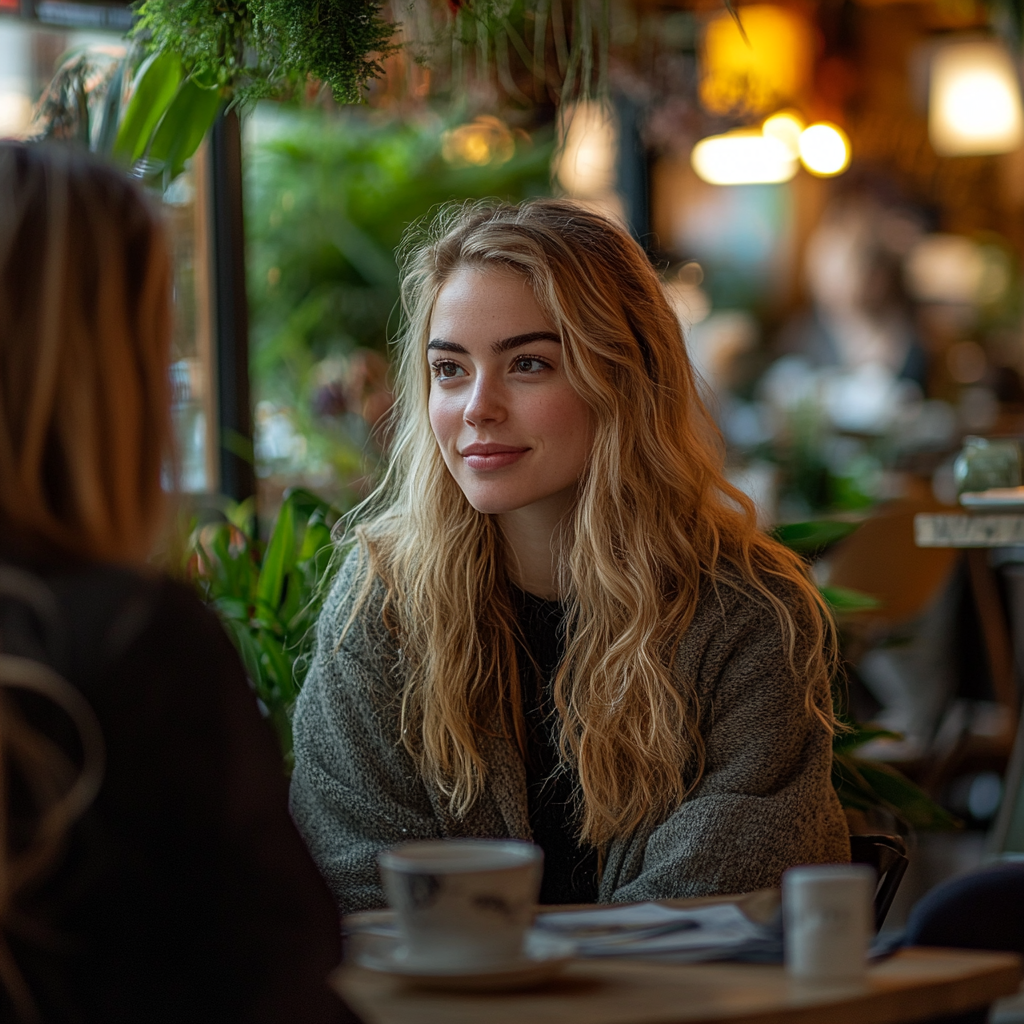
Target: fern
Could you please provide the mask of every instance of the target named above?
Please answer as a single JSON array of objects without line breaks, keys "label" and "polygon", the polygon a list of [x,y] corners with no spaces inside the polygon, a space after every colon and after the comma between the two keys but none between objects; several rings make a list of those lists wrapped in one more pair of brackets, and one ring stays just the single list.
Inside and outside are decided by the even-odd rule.
[{"label": "fern", "polygon": [[202,84],[230,90],[234,103],[250,104],[262,98],[291,96],[313,79],[329,87],[338,102],[359,102],[365,84],[382,74],[381,58],[397,49],[391,42],[394,26],[382,18],[379,0],[144,0],[138,7],[139,19],[133,33],[148,49],[179,53],[186,72]]}]

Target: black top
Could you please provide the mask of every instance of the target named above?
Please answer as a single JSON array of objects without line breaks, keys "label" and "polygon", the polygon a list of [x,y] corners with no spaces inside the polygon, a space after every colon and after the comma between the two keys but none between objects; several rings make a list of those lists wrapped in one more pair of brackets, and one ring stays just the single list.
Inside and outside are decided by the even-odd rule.
[{"label": "black top", "polygon": [[557,716],[552,697],[552,685],[556,670],[564,654],[564,613],[560,603],[542,599],[513,587],[512,595],[525,645],[517,643],[518,667],[522,686],[527,737],[526,772],[529,816],[535,842],[545,851],[543,880],[539,900],[541,904],[596,903],[598,892],[598,861],[596,849],[578,843],[579,824],[575,810],[576,782],[574,772],[561,763],[557,741]]},{"label": "black top", "polygon": [[[237,656],[216,618],[182,585],[109,567],[47,572],[44,577],[56,599],[57,625],[48,633],[25,605],[0,594],[0,650],[51,664],[86,698],[98,721],[106,747],[106,766],[99,795],[70,831],[63,857],[42,884],[20,897],[6,929],[15,959],[38,1004],[43,1022],[176,1022],[342,1024],[356,1019],[326,986],[325,977],[340,959],[339,923],[331,895],[318,875],[287,813],[287,785],[276,740],[261,717]],[[74,733],[54,704],[5,686],[3,692],[35,726],[76,758]],[[14,1018],[0,985],[0,1021]],[[19,801],[10,808],[18,826]]]}]

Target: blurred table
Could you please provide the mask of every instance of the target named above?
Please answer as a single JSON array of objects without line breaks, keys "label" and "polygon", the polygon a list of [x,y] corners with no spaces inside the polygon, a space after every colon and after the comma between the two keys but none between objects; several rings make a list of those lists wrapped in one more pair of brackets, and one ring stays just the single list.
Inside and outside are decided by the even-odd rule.
[{"label": "blurred table", "polygon": [[670,965],[621,960],[576,960],[557,978],[529,991],[505,993],[451,993],[417,990],[396,979],[352,966],[342,967],[336,976],[337,987],[368,1024],[695,1024],[714,1021],[734,1024],[897,1024],[976,1009],[1017,991],[1021,980],[1021,959],[1012,954],[930,949],[907,949],[870,968],[865,985],[810,985],[790,980],[781,966],[734,964]]}]

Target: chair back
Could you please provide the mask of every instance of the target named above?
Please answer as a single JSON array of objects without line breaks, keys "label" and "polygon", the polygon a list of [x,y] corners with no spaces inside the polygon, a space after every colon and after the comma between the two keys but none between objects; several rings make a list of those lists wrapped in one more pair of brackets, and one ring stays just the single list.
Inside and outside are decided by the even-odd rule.
[{"label": "chair back", "polygon": [[906,944],[1015,952],[1024,956],[1024,863],[1010,862],[990,865],[948,880],[932,889],[916,903],[909,916],[904,940]]},{"label": "chair back", "polygon": [[[909,916],[903,939],[904,945],[945,947],[1014,952],[1024,956],[1024,864],[1011,862],[991,865],[943,882],[924,895],[914,906]],[[956,1015],[930,1020],[924,1024],[987,1024],[990,1012],[988,1007]]]},{"label": "chair back", "polygon": [[854,835],[850,837],[852,862],[871,866],[876,871],[877,881],[874,901],[875,929],[879,930],[883,924],[909,863],[906,846],[902,838],[896,835],[874,834],[870,835]]}]

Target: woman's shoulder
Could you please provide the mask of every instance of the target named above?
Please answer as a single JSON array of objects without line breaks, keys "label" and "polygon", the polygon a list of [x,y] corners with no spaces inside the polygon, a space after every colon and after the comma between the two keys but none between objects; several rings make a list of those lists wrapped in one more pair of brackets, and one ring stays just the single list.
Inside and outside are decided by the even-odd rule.
[{"label": "woman's shoulder", "polygon": [[693,622],[705,622],[708,627],[731,633],[745,629],[755,620],[776,621],[781,610],[786,609],[797,619],[812,613],[812,602],[806,582],[798,579],[795,573],[787,568],[779,567],[746,569],[734,562],[722,560],[715,568],[714,573],[705,573],[701,581]]},{"label": "woman's shoulder", "polygon": [[241,675],[240,664],[222,623],[214,611],[204,604],[191,585],[158,572],[107,565],[99,565],[53,578],[51,584],[62,608],[72,646],[83,663],[90,660],[105,673],[119,665],[160,664],[162,671],[153,676],[174,675],[183,690],[188,690],[190,678],[196,686],[208,686],[211,679],[223,680],[226,675]]},{"label": "woman's shoulder", "polygon": [[386,586],[381,577],[371,568],[369,553],[358,543],[342,555],[321,610],[318,627],[318,645],[321,651],[334,654],[342,650],[365,661],[377,661],[391,659],[396,653],[395,641],[385,622]]},{"label": "woman's shoulder", "polygon": [[754,667],[788,661],[792,643],[794,652],[821,641],[822,614],[815,605],[811,588],[787,572],[763,571],[753,575],[728,562],[702,581],[693,615],[678,648],[679,662],[691,676],[716,676],[728,662],[736,665],[737,657]]}]

